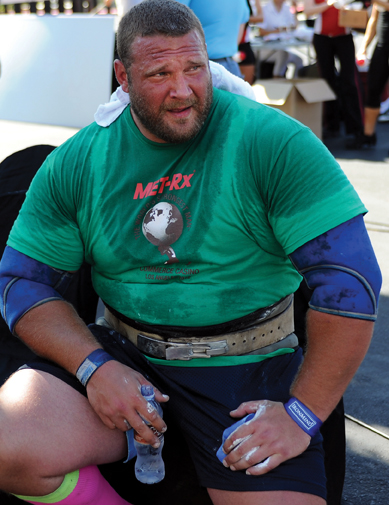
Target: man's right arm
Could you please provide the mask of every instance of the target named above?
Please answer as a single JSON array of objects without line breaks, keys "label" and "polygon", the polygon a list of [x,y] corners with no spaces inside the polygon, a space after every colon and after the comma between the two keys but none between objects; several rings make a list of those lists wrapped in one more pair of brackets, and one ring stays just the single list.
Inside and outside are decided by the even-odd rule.
[{"label": "man's right arm", "polygon": [[[3,315],[12,314],[13,332],[38,355],[56,363],[75,375],[80,365],[90,354],[101,346],[70,304],[61,298],[60,294],[48,284],[51,268],[7,247],[0,265],[0,280]],[[116,427],[125,432],[128,428],[124,422],[125,418],[149,443],[153,444],[157,442],[157,438],[142,420],[141,416],[149,420],[158,431],[162,431],[165,427],[163,420],[155,413],[150,414],[147,410],[147,403],[141,395],[140,390],[142,384],[150,384],[142,375],[117,361],[112,360],[105,363],[94,372],[87,385],[88,398],[92,407],[106,425],[112,429]],[[19,260],[25,256],[25,261],[19,262],[13,268],[10,259],[16,252]],[[156,390],[157,401],[163,402],[167,399]],[[24,274],[20,263],[30,266],[30,270]],[[18,292],[18,283],[24,287],[17,296],[13,295]],[[44,299],[38,302],[41,295]],[[28,307],[29,302],[33,307]]]}]

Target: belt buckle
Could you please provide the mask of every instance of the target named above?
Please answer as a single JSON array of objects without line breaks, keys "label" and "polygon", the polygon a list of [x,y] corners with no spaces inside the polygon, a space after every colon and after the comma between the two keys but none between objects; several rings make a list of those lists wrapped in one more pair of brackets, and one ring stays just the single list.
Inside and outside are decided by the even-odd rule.
[{"label": "belt buckle", "polygon": [[169,342],[158,340],[142,334],[137,334],[137,346],[140,351],[162,359],[171,360],[190,360],[194,358],[209,358],[213,356],[222,355],[228,353],[228,345],[226,340],[205,343],[197,342],[183,343],[173,342]]},{"label": "belt buckle", "polygon": [[223,355],[229,351],[226,339],[221,341],[202,343],[198,342],[190,343],[176,343],[168,342],[166,349],[166,360],[190,360],[194,358],[209,358],[213,356]]}]

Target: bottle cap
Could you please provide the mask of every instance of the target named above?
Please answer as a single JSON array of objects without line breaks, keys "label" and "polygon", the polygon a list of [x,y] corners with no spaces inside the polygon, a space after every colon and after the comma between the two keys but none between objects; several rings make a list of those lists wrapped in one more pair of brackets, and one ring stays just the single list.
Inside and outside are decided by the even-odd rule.
[{"label": "bottle cap", "polygon": [[141,387],[141,393],[144,397],[145,399],[149,401],[154,399],[155,395],[153,386],[143,385]]}]

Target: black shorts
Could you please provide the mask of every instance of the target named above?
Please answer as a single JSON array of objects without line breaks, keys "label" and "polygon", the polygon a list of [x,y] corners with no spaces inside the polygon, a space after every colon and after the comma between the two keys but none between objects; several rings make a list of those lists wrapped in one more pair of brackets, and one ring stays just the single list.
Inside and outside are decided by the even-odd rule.
[{"label": "black shorts", "polygon": [[238,48],[240,52],[244,53],[245,57],[244,58],[240,63],[241,66],[250,65],[255,65],[256,61],[256,58],[251,46],[252,45],[248,42],[244,42],[240,44]]},{"label": "black shorts", "polygon": [[[90,325],[91,331],[103,346],[105,350],[119,361],[142,373],[147,379],[164,393],[170,395],[170,400],[162,406],[168,417],[174,419],[186,440],[201,486],[232,491],[253,491],[286,490],[313,494],[326,498],[326,488],[323,452],[320,433],[313,437],[307,450],[301,455],[282,464],[277,468],[262,476],[249,476],[243,471],[234,472],[225,467],[216,457],[216,453],[221,444],[223,431],[237,421],[228,414],[241,403],[255,399],[265,399],[284,402],[288,400],[290,386],[302,360],[302,353],[300,349],[293,353],[267,359],[261,362],[229,366],[196,366],[197,359],[190,362],[192,366],[188,366],[188,362],[163,362],[159,359],[157,364],[148,359],[137,350],[135,346],[117,332],[98,325]],[[45,371],[61,379],[86,396],[85,389],[73,375],[45,360],[38,360],[28,364],[31,368]]]},{"label": "black shorts", "polygon": [[389,77],[389,50],[388,48],[377,45],[374,51],[370,64],[368,75],[368,94],[366,102],[366,106],[372,108],[380,108],[382,94]]}]

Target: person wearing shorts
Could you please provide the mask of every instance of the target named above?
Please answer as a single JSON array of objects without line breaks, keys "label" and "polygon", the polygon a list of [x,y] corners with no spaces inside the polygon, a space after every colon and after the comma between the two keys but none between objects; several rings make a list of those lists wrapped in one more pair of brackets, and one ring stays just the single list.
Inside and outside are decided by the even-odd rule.
[{"label": "person wearing shorts", "polygon": [[[366,208],[330,153],[308,128],[283,114],[244,97],[213,88],[202,26],[189,8],[172,0],[144,0],[123,17],[118,32],[119,60],[115,61],[116,76],[131,103],[107,127],[92,123],[52,153],[36,175],[9,238],[0,266],[1,312],[11,330],[42,358],[17,371],[0,389],[0,488],[28,502],[68,505],[123,505],[127,503],[108,483],[96,467],[125,459],[128,436],[132,429],[154,447],[161,445],[155,431],[164,433],[172,418],[185,438],[201,486],[206,487],[213,504],[278,504],[321,505],[325,503],[325,482],[320,426],[334,409],[368,349],[376,315],[381,276],[362,218]],[[88,328],[64,300],[67,284],[84,260],[92,266],[93,287],[106,306],[104,318]],[[307,321],[308,346],[303,360],[293,328],[293,294],[300,284],[302,274],[313,291]],[[141,385],[152,385],[166,415],[163,420],[140,394]],[[224,441],[223,434],[227,428],[232,431]]]},{"label": "person wearing shorts", "polygon": [[360,144],[360,148],[375,146],[377,141],[376,132],[376,125],[380,112],[381,99],[389,77],[389,3],[379,0],[373,3],[373,7],[361,46],[358,52],[358,57],[366,59],[366,50],[376,35],[377,37],[377,43],[370,62],[368,73],[368,87],[365,111],[364,134]]},{"label": "person wearing shorts", "polygon": [[[104,326],[90,325],[90,330],[108,353],[116,359],[142,374],[155,386],[169,396],[170,401],[163,405],[164,414],[174,418],[183,434],[194,462],[200,485],[207,488],[212,487],[234,491],[238,482],[247,490],[257,490],[258,482],[248,479],[244,473],[237,472],[232,483],[230,470],[220,464],[215,465],[216,449],[221,445],[221,435],[231,422],[229,413],[235,406],[237,397],[242,402],[258,396],[270,398],[274,401],[286,402],[289,398],[289,387],[301,362],[301,349],[294,353],[286,354],[274,364],[271,358],[253,361],[251,356],[242,356],[233,363],[225,366],[216,358],[209,368],[196,366],[196,362],[170,361],[154,359],[143,355],[133,344],[118,333]],[[321,437],[318,433],[312,440],[309,449],[303,453],[294,466],[281,466],[263,477],[260,483],[264,489],[291,489],[304,492],[308,490],[314,494],[325,495],[324,477]],[[75,377],[63,369],[45,360],[31,362],[27,367],[46,372],[59,378],[86,396],[86,390]],[[266,375],[272,385],[272,390],[266,385],[262,391],[261,375]],[[283,371],[282,380],[279,371],[280,367]],[[278,380],[271,380],[273,375]]]}]

